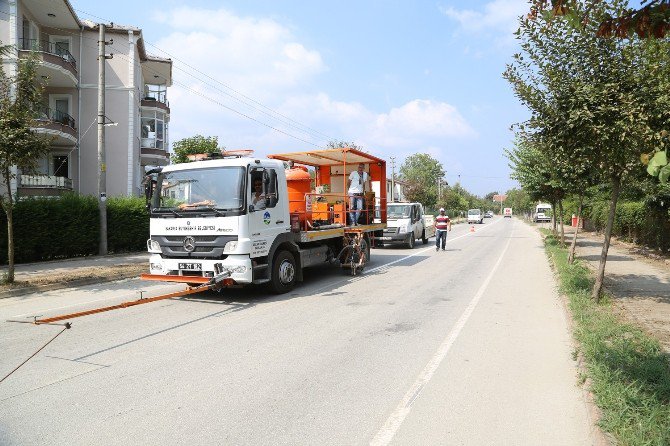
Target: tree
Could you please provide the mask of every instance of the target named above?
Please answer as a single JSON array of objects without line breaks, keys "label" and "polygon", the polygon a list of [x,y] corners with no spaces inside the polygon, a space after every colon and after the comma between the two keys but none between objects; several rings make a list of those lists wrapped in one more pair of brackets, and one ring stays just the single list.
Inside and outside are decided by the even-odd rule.
[{"label": "tree", "polygon": [[415,154],[406,158],[400,169],[401,181],[405,182],[405,193],[408,200],[411,201],[421,202],[425,207],[434,208],[437,202],[437,182],[445,175],[441,163],[427,154]]},{"label": "tree", "polygon": [[534,202],[529,196],[527,192],[523,189],[518,189],[514,188],[516,189],[511,189],[506,192],[507,197],[505,201],[505,207],[511,207],[514,213],[518,215],[527,214],[529,215],[532,211],[534,207]]},{"label": "tree", "polygon": [[8,254],[8,269],[5,281],[13,284],[15,271],[14,260],[14,229],[13,211],[15,203],[11,188],[12,180],[16,178],[17,170],[28,174],[35,171],[39,159],[43,157],[49,152],[51,139],[40,135],[31,130],[42,103],[43,86],[37,82],[37,68],[38,62],[35,54],[17,60],[17,74],[12,77],[8,76],[3,69],[2,56],[6,55],[9,47],[0,46],[0,172],[5,192],[0,197],[1,205],[7,216]]},{"label": "tree", "polygon": [[215,136],[205,137],[199,134],[194,136],[185,138],[175,142],[173,145],[173,154],[171,157],[172,163],[176,164],[189,162],[187,155],[200,154],[220,154],[226,147],[218,147],[218,137]]},{"label": "tree", "polygon": [[[518,54],[505,74],[513,85],[518,96],[529,108],[533,115],[527,126],[538,135],[539,147],[555,158],[561,182],[565,184],[576,160],[581,160],[575,167],[582,168],[581,161],[587,160],[610,184],[611,196],[608,222],[606,226],[601,260],[592,295],[597,300],[600,296],[616,207],[622,182],[631,171],[639,167],[640,156],[656,144],[652,116],[654,112],[640,96],[640,83],[643,79],[651,83],[658,82],[662,75],[653,72],[648,53],[644,49],[650,42],[639,39],[604,39],[596,36],[599,23],[608,16],[621,15],[627,4],[621,0],[606,2],[598,0],[570,1],[571,10],[585,19],[576,24],[569,16],[556,16],[549,10],[522,19],[519,35],[525,55]],[[667,48],[664,54],[658,53],[656,57],[668,57]],[[575,149],[579,152],[578,156],[570,155]]]},{"label": "tree", "polygon": [[439,206],[452,211],[463,211],[467,210],[469,203],[467,198],[462,194],[460,189],[460,185],[457,184],[458,187],[448,187],[443,193],[443,197],[442,201],[438,203]]},{"label": "tree", "polygon": [[[604,37],[616,36],[620,38],[631,37],[635,34],[641,38],[664,38],[670,28],[670,0],[640,0],[640,7],[632,8],[627,7],[613,13],[608,13],[598,21],[598,25],[594,30],[597,36]],[[584,26],[590,18],[576,4],[576,0],[533,0],[531,7],[530,16],[534,17],[548,11],[555,16],[563,16],[568,18],[575,24],[580,23]],[[597,0],[593,2],[596,6],[605,0]]]},{"label": "tree", "polygon": [[366,151],[363,147],[358,145],[352,141],[353,142],[350,142],[342,140],[338,140],[334,139],[334,140],[329,141],[326,147],[329,149],[345,148],[349,148],[361,151]]}]

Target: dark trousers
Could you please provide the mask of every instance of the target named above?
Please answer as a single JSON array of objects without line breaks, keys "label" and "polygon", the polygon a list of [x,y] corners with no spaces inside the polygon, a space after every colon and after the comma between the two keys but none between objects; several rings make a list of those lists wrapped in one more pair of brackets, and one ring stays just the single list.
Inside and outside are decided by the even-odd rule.
[{"label": "dark trousers", "polygon": [[442,249],[445,249],[447,234],[447,230],[443,230],[437,229],[436,232],[436,249],[439,249],[441,244]]}]

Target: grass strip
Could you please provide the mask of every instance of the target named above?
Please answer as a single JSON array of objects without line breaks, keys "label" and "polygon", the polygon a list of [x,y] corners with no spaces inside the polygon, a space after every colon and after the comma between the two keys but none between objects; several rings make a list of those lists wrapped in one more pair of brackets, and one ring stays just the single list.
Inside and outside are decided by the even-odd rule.
[{"label": "grass strip", "polygon": [[574,335],[579,345],[576,355],[581,354],[585,362],[584,381],[588,379],[595,402],[602,412],[601,428],[612,435],[620,445],[670,445],[670,358],[662,350],[658,341],[635,326],[621,321],[614,312],[610,299],[602,299],[598,305],[590,297],[594,278],[590,270],[578,261],[571,265],[567,264],[567,250],[559,246],[558,240],[547,231],[543,231],[545,235],[545,247],[557,270],[561,293],[567,296],[574,323]]}]

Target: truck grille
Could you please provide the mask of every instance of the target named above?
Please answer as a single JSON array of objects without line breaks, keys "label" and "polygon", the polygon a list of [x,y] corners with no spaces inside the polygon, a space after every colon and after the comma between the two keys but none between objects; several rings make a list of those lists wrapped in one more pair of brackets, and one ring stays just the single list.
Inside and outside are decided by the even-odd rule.
[{"label": "truck grille", "polygon": [[385,234],[398,234],[398,229],[400,228],[388,228],[388,227],[383,230],[384,235]]},{"label": "truck grille", "polygon": [[156,241],[160,244],[162,252],[164,258],[180,258],[203,259],[220,259],[225,258],[223,251],[226,242],[238,240],[237,236],[225,235],[220,236],[193,236],[195,243],[195,247],[193,251],[189,252],[184,248],[184,240],[186,236],[152,236],[152,239]]}]

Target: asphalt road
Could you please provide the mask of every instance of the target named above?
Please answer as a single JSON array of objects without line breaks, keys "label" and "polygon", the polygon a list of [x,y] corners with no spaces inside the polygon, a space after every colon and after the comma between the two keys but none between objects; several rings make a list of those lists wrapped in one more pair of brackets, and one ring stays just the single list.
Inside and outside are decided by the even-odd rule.
[{"label": "asphalt road", "polygon": [[[537,231],[517,220],[494,218],[470,231],[470,226],[459,225],[449,234],[446,252],[435,252],[433,242],[408,249],[390,247],[372,250],[372,260],[362,277],[350,278],[337,268],[325,266],[308,271],[303,284],[287,295],[273,296],[260,289],[244,289],[162,301],[73,320],[73,326],[0,385],[0,445],[209,445],[220,444],[389,445],[506,445],[592,445],[592,423],[577,380],[567,323]],[[180,289],[177,285],[148,284],[131,280],[0,300],[0,379],[62,329],[58,326],[36,326],[5,321],[72,312],[137,298],[140,288],[149,296]]]}]

